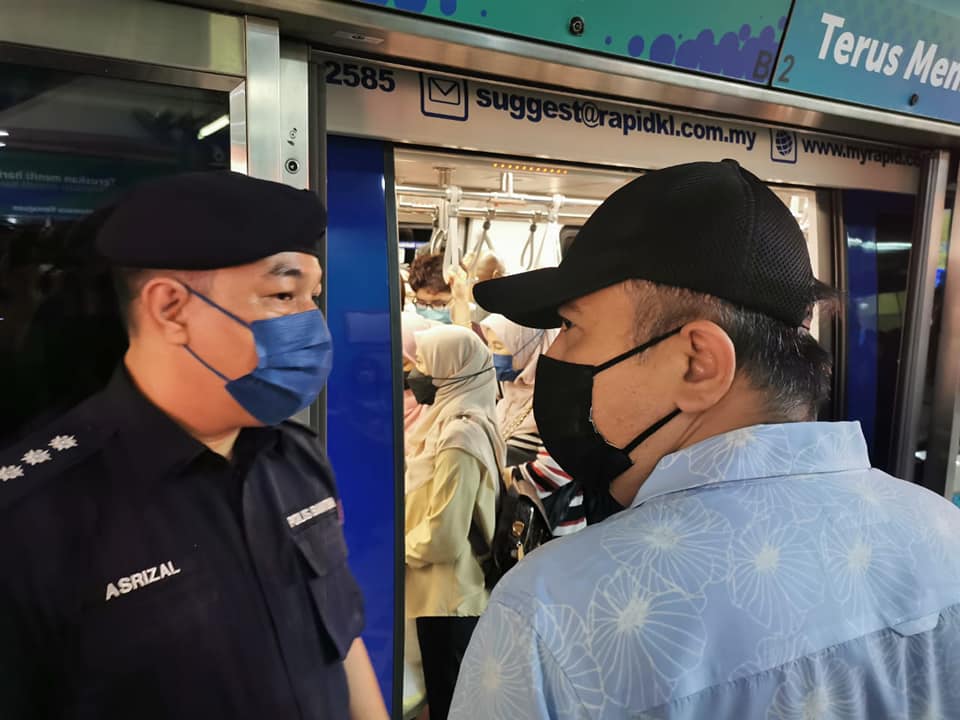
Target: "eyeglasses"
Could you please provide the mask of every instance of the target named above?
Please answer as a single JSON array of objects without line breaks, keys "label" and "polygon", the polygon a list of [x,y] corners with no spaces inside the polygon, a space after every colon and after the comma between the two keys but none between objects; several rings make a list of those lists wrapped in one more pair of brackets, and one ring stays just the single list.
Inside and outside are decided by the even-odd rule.
[{"label": "eyeglasses", "polygon": [[419,300],[414,300],[414,307],[422,309],[427,309],[442,310],[446,309],[451,305],[452,301],[437,300],[426,302]]}]

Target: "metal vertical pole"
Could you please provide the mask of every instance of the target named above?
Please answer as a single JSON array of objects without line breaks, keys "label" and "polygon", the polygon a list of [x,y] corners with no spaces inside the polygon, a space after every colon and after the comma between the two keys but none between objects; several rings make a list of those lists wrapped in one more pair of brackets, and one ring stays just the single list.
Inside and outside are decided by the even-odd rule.
[{"label": "metal vertical pole", "polygon": [[949,153],[941,150],[931,153],[926,159],[918,198],[920,205],[914,230],[914,236],[909,265],[907,307],[901,342],[891,445],[891,464],[894,474],[908,481],[913,481],[915,459],[928,356],[935,279],[942,233],[949,160]]},{"label": "metal vertical pole", "polygon": [[943,305],[938,346],[929,442],[925,470],[926,486],[935,491],[941,491],[949,498],[960,492],[960,478],[957,471],[958,444],[960,444],[960,181],[955,188],[945,283],[943,290]]},{"label": "metal vertical pole", "polygon": [[[310,143],[309,183],[312,189],[318,194],[325,206],[327,206],[327,142],[326,119],[326,89],[324,68],[308,60],[308,111]],[[325,447],[327,435],[327,392],[325,388],[311,410],[311,425],[318,433]],[[319,306],[326,315],[328,279],[326,275],[328,266],[327,255],[327,234],[323,233],[319,241],[318,255],[324,274]]]}]

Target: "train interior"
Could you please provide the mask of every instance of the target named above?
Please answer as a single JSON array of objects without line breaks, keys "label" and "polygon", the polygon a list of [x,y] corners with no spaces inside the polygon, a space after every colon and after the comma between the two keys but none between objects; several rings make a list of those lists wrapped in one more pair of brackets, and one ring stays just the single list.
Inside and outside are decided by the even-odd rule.
[{"label": "train interior", "polygon": [[[468,269],[476,258],[492,253],[501,259],[508,274],[557,265],[579,228],[601,200],[644,171],[640,169],[602,168],[540,159],[396,147],[393,153],[400,269],[402,278],[418,253],[445,253],[445,267]],[[831,402],[820,410],[821,420],[855,418],[864,423],[876,463],[885,463],[892,410],[882,384],[895,382],[895,360],[902,323],[913,209],[913,196],[771,183],[771,188],[796,217],[806,237],[817,278],[850,294],[846,325],[843,312],[814,317],[811,329],[825,347],[839,357]],[[405,687],[405,709],[416,708],[416,682],[408,678]],[[415,312],[413,292],[405,285],[405,312]],[[846,253],[842,260],[849,277],[839,274],[837,253]],[[474,305],[464,321],[478,316]],[[404,642],[416,642],[409,629]],[[450,246],[456,244],[456,251],[451,258]]]},{"label": "train interior", "polygon": [[[401,313],[416,313],[413,294],[403,280],[418,253],[443,253],[445,267],[470,274],[481,255],[496,254],[509,274],[557,264],[587,218],[604,198],[650,166],[641,160],[617,167],[572,162],[534,145],[521,157],[494,146],[461,150],[410,144],[402,138],[369,138],[331,131],[322,150],[330,220],[326,251],[324,300],[338,355],[322,401],[303,418],[323,435],[340,480],[352,566],[367,598],[368,628],[365,638],[383,687],[398,690],[402,635],[397,620],[403,580],[403,459]],[[91,252],[99,216],[94,211],[109,204],[139,180],[163,174],[231,168],[231,92],[224,83],[198,87],[104,75],[53,64],[0,62],[0,377],[17,379],[4,385],[0,418],[0,447],[7,446],[102,387],[121,358],[126,342],[114,301],[110,275]],[[855,419],[862,424],[874,466],[889,468],[894,441],[894,393],[908,308],[909,274],[918,223],[918,194],[818,182],[774,180],[769,183],[803,227],[817,276],[844,293],[836,314],[815,318],[813,330],[836,359],[832,399],[820,412],[824,419]],[[935,344],[929,354],[915,480],[922,482],[937,355]],[[949,228],[948,220],[936,280],[933,344],[939,334]]]}]

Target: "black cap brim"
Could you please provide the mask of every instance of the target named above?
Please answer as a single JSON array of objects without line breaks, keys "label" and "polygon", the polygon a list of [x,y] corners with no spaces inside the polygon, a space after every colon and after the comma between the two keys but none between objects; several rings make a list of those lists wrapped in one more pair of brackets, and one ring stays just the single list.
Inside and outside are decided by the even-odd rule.
[{"label": "black cap brim", "polygon": [[615,283],[619,280],[598,280],[592,284],[588,281],[589,274],[564,272],[564,266],[555,268],[540,269],[479,283],[474,288],[474,296],[476,303],[489,312],[501,314],[521,326],[546,329],[560,327],[562,321],[557,310],[567,303]]}]

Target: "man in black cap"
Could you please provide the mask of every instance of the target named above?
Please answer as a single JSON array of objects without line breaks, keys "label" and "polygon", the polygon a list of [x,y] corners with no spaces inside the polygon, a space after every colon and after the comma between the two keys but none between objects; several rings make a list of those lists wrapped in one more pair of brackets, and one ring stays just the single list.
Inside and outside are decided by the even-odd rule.
[{"label": "man in black cap", "polygon": [[518,564],[498,585],[462,665],[451,717],[460,720],[539,718],[792,720],[802,718],[960,717],[960,552],[960,512],[943,498],[872,469],[858,423],[816,423],[817,409],[829,392],[830,359],[807,330],[813,307],[831,293],[814,278],[803,234],[791,213],[761,181],[732,161],[675,166],[641,176],[610,197],[585,224],[560,266],[477,285],[475,296],[486,309],[536,327],[564,328],[538,366],[534,411],[545,447],[591,498],[604,498],[609,517],[576,535],[548,544]]},{"label": "man in black cap", "polygon": [[382,698],[360,634],[363,624],[362,597],[347,565],[341,512],[332,473],[315,434],[287,419],[313,402],[325,383],[332,362],[330,334],[315,301],[322,286],[317,244],[325,229],[326,213],[314,194],[232,173],[206,173],[153,180],[133,190],[112,213],[98,235],[98,248],[115,265],[130,341],[125,358],[107,388],[0,458],[0,710],[2,718],[207,718],[294,719],[387,718]]}]

